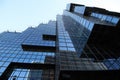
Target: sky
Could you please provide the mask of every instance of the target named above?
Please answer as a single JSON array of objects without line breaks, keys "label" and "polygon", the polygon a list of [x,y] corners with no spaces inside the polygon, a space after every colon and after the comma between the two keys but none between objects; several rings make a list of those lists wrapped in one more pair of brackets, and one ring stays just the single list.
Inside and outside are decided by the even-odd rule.
[{"label": "sky", "polygon": [[0,33],[4,31],[8,31],[15,32],[13,31],[21,32],[25,30],[27,28],[33,26],[31,27],[35,27],[37,26],[41,23],[46,23],[50,20],[54,20],[56,19],[56,15],[58,14],[62,14],[64,9],[66,8],[66,4],[73,2],[72,3],[82,4],[87,6],[96,7],[104,8],[108,10],[118,12],[120,13],[120,4],[119,6],[120,0],[0,0]]}]

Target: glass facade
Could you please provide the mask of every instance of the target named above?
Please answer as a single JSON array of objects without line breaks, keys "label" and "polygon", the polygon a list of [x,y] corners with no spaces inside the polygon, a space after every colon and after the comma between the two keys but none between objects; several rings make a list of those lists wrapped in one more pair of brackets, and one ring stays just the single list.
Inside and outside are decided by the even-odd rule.
[{"label": "glass facade", "polygon": [[[66,16],[63,17],[64,23],[66,30],[68,30],[68,31],[73,42],[78,54],[78,56],[80,56],[83,49],[87,41],[92,30],[94,26],[94,23],[90,21],[89,22],[86,18],[85,20],[82,16],[79,16],[73,13],[67,12],[69,11],[64,11],[64,15]],[[75,27],[72,27],[73,26]]]},{"label": "glass facade", "polygon": [[[33,51],[35,52],[31,51],[23,51],[21,44],[37,45],[42,46],[40,45],[45,46],[55,46],[55,41],[47,41],[46,39],[46,41],[42,39],[42,35],[45,34],[49,34],[54,35],[56,34],[55,29],[56,31],[55,24],[56,26],[56,22],[51,22],[47,24],[42,24],[40,25],[36,28],[29,28],[23,32],[22,33],[12,32],[5,32],[0,35],[0,75],[2,75],[2,74],[6,69],[11,62],[24,63],[31,63],[36,62],[42,64],[46,64],[46,58],[47,58],[46,56],[55,58],[55,53],[53,52],[39,52]],[[42,80],[40,79],[26,79],[29,77],[27,76],[30,71],[31,73],[31,70],[29,69],[14,69],[9,79],[10,80],[14,80],[13,78],[15,76],[18,78],[16,79],[15,80]],[[52,64],[54,63],[50,63],[48,64]],[[48,28],[47,30],[45,29]],[[40,71],[43,72],[45,71]]]},{"label": "glass facade", "polygon": [[[120,53],[119,47],[120,49],[119,43],[120,39],[119,38],[119,34],[120,32],[118,27],[120,26],[120,19],[118,13],[108,12],[110,11],[105,10],[103,14],[101,11],[100,11],[93,8],[87,7],[83,5],[73,4],[68,4],[66,10],[64,10],[63,15],[57,15],[56,21],[50,21],[46,24],[41,24],[36,27],[30,27],[24,31],[20,33],[16,32],[11,32],[7,31],[0,34],[0,80],[87,80],[91,79],[96,80],[98,79],[103,80],[119,80],[120,78],[117,73],[113,71],[119,71],[120,69],[120,56],[119,51]],[[104,23],[110,23],[115,27],[111,27],[110,25]],[[88,11],[90,15],[83,15],[87,13],[88,13]],[[101,20],[103,23],[99,24]],[[89,8],[91,10],[85,10]],[[96,75],[96,77],[94,76],[92,75]],[[105,27],[108,26],[110,27]]]},{"label": "glass facade", "polygon": [[54,70],[50,69],[52,70],[41,70],[37,69],[39,70],[35,69],[36,70],[32,69],[33,70],[27,69],[14,69],[14,70],[8,80],[54,80]]},{"label": "glass facade", "polygon": [[117,69],[115,70],[120,69],[120,62],[119,58],[117,59],[108,59],[104,60],[104,64],[108,67],[107,68],[111,70],[115,69]]},{"label": "glass facade", "polygon": [[57,20],[58,18],[58,34],[59,46],[59,50],[62,51],[70,51],[75,52],[75,49],[72,42],[70,37],[68,33],[68,31],[66,31],[63,23],[62,18],[61,16],[58,16]]},{"label": "glass facade", "polygon": [[106,21],[112,23],[116,25],[118,22],[120,18],[118,17],[113,16],[109,15],[107,15],[99,13],[94,13],[94,12],[90,15],[96,18],[103,20],[101,21]]},{"label": "glass facade", "polygon": [[74,12],[81,14],[84,14],[85,10],[85,6],[75,6]]}]

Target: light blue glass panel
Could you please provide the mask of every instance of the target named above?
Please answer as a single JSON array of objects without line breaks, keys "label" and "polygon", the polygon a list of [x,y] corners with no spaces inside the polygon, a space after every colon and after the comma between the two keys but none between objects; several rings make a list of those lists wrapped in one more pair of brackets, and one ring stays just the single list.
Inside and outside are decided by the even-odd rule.
[{"label": "light blue glass panel", "polygon": [[91,16],[94,16],[94,13],[91,13]]},{"label": "light blue glass panel", "polygon": [[9,58],[2,58],[2,61],[5,61]]},{"label": "light blue glass panel", "polygon": [[83,19],[83,18],[81,18],[80,22],[82,25]]},{"label": "light blue glass panel", "polygon": [[88,22],[87,20],[85,25],[87,29],[89,25],[89,21]]},{"label": "light blue glass panel", "polygon": [[103,15],[101,13],[100,15],[99,13],[98,18],[101,19]]},{"label": "light blue glass panel", "polygon": [[2,66],[4,62],[0,62],[0,66]]},{"label": "light blue glass panel", "polygon": [[17,80],[24,80],[24,78],[18,77]]},{"label": "light blue glass panel", "polygon": [[85,6],[75,6],[74,12],[81,13],[79,14],[84,14],[85,8]]},{"label": "light blue glass panel", "polygon": [[107,17],[106,21],[111,22],[112,18],[112,16],[107,16]]},{"label": "light blue glass panel", "polygon": [[75,51],[75,48],[68,47],[68,51]]},{"label": "light blue glass panel", "polygon": [[66,40],[67,44],[69,41],[70,43],[73,42],[69,39]]},{"label": "light blue glass panel", "polygon": [[17,62],[18,60],[18,58],[14,58],[13,61],[13,62]]},{"label": "light blue glass panel", "polygon": [[59,46],[66,46],[66,43],[59,43]]},{"label": "light blue glass panel", "polygon": [[87,27],[85,25],[86,21],[84,18],[83,22],[83,26]]},{"label": "light blue glass panel", "polygon": [[4,72],[6,68],[7,67],[0,67],[0,72]]},{"label": "light blue glass panel", "polygon": [[73,47],[73,44],[71,43],[67,43],[68,48],[69,47]]},{"label": "light blue glass panel", "polygon": [[91,31],[93,29],[94,23],[90,22],[88,29]]},{"label": "light blue glass panel", "polygon": [[98,15],[96,12],[94,17],[96,17],[97,19]]},{"label": "light blue glass panel", "polygon": [[81,18],[81,17],[79,17],[78,21],[80,24]]},{"label": "light blue glass panel", "polygon": [[105,15],[103,15],[101,19],[102,20],[106,20],[107,16]]},{"label": "light blue glass panel", "polygon": [[67,51],[67,47],[59,47],[60,50]]},{"label": "light blue glass panel", "polygon": [[115,24],[117,24],[119,20],[119,18],[113,17],[111,22]]},{"label": "light blue glass panel", "polygon": [[9,62],[5,62],[3,66],[7,66],[6,67],[11,63]]},{"label": "light blue glass panel", "polygon": [[24,62],[27,63],[29,62],[29,59],[25,59]]},{"label": "light blue glass panel", "polygon": [[27,72],[21,71],[20,75],[18,76],[21,77],[25,77],[26,73]]}]

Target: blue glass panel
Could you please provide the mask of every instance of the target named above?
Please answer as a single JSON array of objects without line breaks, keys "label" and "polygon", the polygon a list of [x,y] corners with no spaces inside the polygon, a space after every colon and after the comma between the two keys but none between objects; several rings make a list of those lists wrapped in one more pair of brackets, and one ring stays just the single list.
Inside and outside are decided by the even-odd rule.
[{"label": "blue glass panel", "polygon": [[94,23],[90,22],[88,29],[91,31],[93,29]]},{"label": "blue glass panel", "polygon": [[82,17],[80,23],[84,22],[83,21],[83,18]]},{"label": "blue glass panel", "polygon": [[68,47],[68,51],[75,51],[75,48]]},{"label": "blue glass panel", "polygon": [[81,13],[79,14],[84,14],[85,8],[84,6],[76,6],[74,10],[74,12]]},{"label": "blue glass panel", "polygon": [[85,25],[86,21],[84,18],[83,22],[83,26],[87,27]]},{"label": "blue glass panel", "polygon": [[67,47],[59,47],[60,51],[61,50],[67,51]]},{"label": "blue glass panel", "polygon": [[66,43],[59,43],[60,46],[66,46]]},{"label": "blue glass panel", "polygon": [[106,20],[107,16],[105,15],[104,14],[101,20]]},{"label": "blue glass panel", "polygon": [[112,16],[107,16],[106,22],[107,21],[111,22],[112,18]]},{"label": "blue glass panel", "polygon": [[91,16],[95,16],[95,13],[92,13]]},{"label": "blue glass panel", "polygon": [[115,24],[117,24],[119,20],[119,18],[113,17],[112,21],[111,22]]},{"label": "blue glass panel", "polygon": [[89,21],[86,21],[86,26],[85,24],[86,28],[88,28],[89,25]]},{"label": "blue glass panel", "polygon": [[96,13],[95,12],[95,17],[98,18],[98,14]]},{"label": "blue glass panel", "polygon": [[98,18],[101,19],[103,15],[101,13],[100,15],[99,13]]},{"label": "blue glass panel", "polygon": [[67,46],[72,47],[73,47],[73,44],[71,43],[67,43]]},{"label": "blue glass panel", "polygon": [[4,62],[0,62],[0,66],[2,66]]}]

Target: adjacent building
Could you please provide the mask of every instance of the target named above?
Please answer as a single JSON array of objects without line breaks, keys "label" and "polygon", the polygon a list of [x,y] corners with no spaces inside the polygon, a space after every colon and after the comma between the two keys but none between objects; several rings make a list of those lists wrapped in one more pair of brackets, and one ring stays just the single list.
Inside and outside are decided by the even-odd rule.
[{"label": "adjacent building", "polygon": [[50,21],[46,24],[41,24],[36,27],[30,27],[24,31],[20,33],[16,32],[4,32],[0,34],[0,80],[92,80],[120,80],[120,75],[119,77],[120,71],[120,36],[119,38],[120,32],[120,13],[114,12],[109,11],[104,9],[94,7],[90,7],[78,4],[70,3],[63,12],[63,15],[57,15],[56,20],[57,21]]}]

